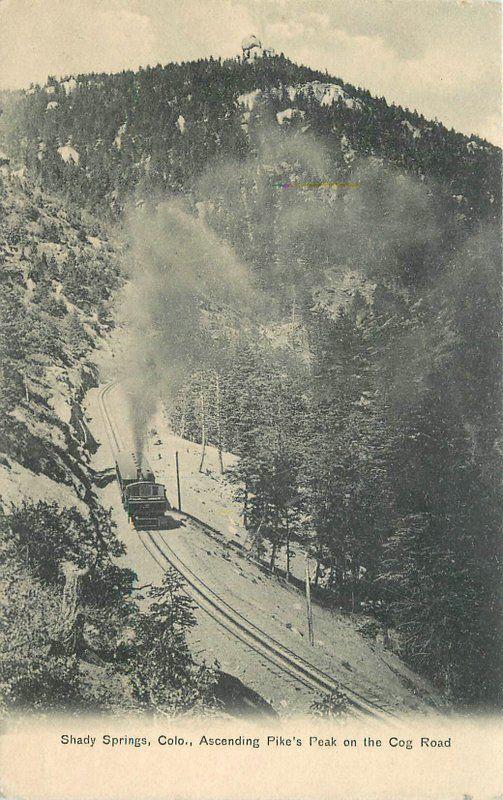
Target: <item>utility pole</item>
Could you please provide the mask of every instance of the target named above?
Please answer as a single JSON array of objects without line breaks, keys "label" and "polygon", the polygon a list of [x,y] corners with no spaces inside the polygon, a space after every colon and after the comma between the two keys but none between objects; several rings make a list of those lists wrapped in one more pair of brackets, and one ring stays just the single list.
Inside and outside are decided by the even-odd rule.
[{"label": "utility pole", "polygon": [[179,454],[177,450],[175,454],[176,468],[177,491],[178,505],[178,511],[180,512],[182,511],[181,502],[180,475],[179,474]]},{"label": "utility pole", "polygon": [[204,462],[206,447],[206,412],[205,407],[204,388],[202,388],[200,396],[201,410],[202,417],[201,428],[202,450],[201,459],[199,467],[199,472],[202,472]]},{"label": "utility pole", "polygon": [[218,371],[215,372],[215,398],[216,406],[217,428],[217,443],[219,462],[220,472],[223,476],[224,470],[222,452],[223,446],[222,441],[221,418],[221,401],[220,378]]},{"label": "utility pole", "polygon": [[305,583],[306,597],[307,611],[308,633],[309,642],[311,646],[314,646],[314,631],[312,610],[309,572],[308,559],[306,555],[305,566]]}]

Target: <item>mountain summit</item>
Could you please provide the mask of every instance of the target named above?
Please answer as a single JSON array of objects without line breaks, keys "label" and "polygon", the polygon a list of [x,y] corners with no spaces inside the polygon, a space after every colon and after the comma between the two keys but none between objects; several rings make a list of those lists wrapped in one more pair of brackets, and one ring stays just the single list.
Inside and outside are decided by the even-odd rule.
[{"label": "mountain summit", "polygon": [[434,193],[439,193],[452,214],[472,222],[498,218],[500,203],[500,149],[475,136],[469,137],[446,128],[439,122],[426,119],[419,111],[401,108],[331,75],[299,65],[265,48],[254,34],[242,41],[243,56],[223,61],[212,58],[118,73],[69,76],[60,80],[54,78],[23,93],[6,123],[12,153],[44,184],[94,206],[118,207],[132,191],[150,186],[163,192],[184,191],[217,159],[243,159],[256,148],[263,127],[282,128],[284,135],[308,134],[330,152],[333,172],[324,178],[346,180],[355,160],[372,158],[432,185]]}]

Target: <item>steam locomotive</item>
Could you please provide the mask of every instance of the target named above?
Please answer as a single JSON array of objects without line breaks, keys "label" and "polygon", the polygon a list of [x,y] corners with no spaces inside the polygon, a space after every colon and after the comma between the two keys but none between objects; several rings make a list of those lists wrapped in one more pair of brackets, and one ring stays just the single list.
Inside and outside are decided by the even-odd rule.
[{"label": "steam locomotive", "polygon": [[153,471],[145,457],[139,458],[132,453],[122,451],[116,454],[115,466],[123,504],[131,523],[137,530],[156,529],[169,527],[167,513],[171,508],[164,485],[156,482]]}]

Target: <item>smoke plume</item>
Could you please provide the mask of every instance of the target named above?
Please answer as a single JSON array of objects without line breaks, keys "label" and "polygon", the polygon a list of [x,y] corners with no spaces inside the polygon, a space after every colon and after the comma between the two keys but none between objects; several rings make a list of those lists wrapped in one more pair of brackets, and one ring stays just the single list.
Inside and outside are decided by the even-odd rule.
[{"label": "smoke plume", "polygon": [[130,211],[127,221],[130,243],[128,262],[129,281],[124,293],[122,320],[128,338],[125,361],[123,383],[129,396],[136,451],[140,454],[149,421],[161,396],[174,396],[186,376],[196,369],[207,371],[216,368],[234,329],[243,328],[270,308],[267,298],[255,287],[249,271],[240,261],[232,249],[211,230],[200,215],[183,202],[174,200]]},{"label": "smoke plume", "polygon": [[[445,214],[429,187],[373,159],[348,161],[337,144],[330,153],[305,131],[291,131],[263,126],[252,132],[251,156],[243,160],[221,161],[206,171],[196,183],[190,200],[173,200],[130,211],[127,221],[130,241],[129,276],[123,307],[129,338],[124,382],[130,397],[137,450],[141,448],[149,420],[160,396],[174,396],[188,374],[196,370],[215,370],[234,332],[287,310],[299,295],[312,298],[313,288],[333,287],[350,271],[360,274],[366,283],[406,288],[433,280],[448,234]],[[354,182],[354,189],[282,189],[283,182],[339,181]]]},{"label": "smoke plume", "polygon": [[[353,159],[349,165],[336,142],[331,153],[306,132],[286,133],[277,129],[260,129],[256,135],[253,155],[245,161],[222,164],[218,170],[210,169],[198,184],[199,197],[210,201],[208,219],[212,227],[230,241],[242,260],[250,264],[258,275],[266,268],[267,292],[274,292],[279,299],[290,297],[294,286],[308,291],[315,285],[326,283],[350,269],[358,270],[369,280],[396,278],[400,280],[428,274],[430,261],[435,260],[446,226],[445,215],[429,187],[375,159]],[[353,188],[281,188],[286,182],[295,185],[329,182],[352,182]]]}]

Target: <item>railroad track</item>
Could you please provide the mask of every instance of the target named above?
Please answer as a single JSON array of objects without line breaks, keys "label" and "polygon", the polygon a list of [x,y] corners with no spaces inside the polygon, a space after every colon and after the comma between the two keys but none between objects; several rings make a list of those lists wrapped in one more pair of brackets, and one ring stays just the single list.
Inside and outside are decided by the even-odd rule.
[{"label": "railroad track", "polygon": [[[208,614],[216,623],[259,655],[284,673],[306,687],[319,693],[330,694],[343,691],[356,716],[365,717],[372,716],[383,720],[398,716],[365,697],[308,662],[283,645],[259,628],[230,606],[181,560],[168,543],[164,534],[160,532],[139,531],[138,535],[143,546],[158,565],[164,570],[168,567],[174,568],[184,579],[187,592],[198,606]],[[123,444],[106,404],[106,397],[117,384],[112,382],[104,386],[99,393],[99,401],[108,439],[113,452],[123,449]],[[204,529],[211,529],[202,521],[192,515],[186,517]]]}]

